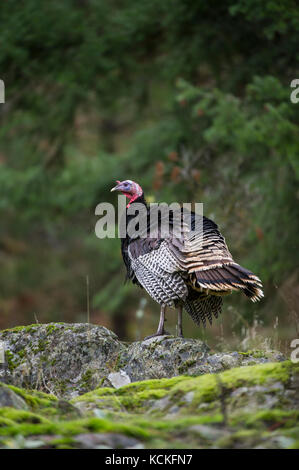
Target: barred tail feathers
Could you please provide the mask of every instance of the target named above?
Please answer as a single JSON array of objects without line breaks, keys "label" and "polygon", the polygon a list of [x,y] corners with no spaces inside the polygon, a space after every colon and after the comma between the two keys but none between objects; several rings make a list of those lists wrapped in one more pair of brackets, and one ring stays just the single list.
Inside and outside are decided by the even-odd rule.
[{"label": "barred tail feathers", "polygon": [[260,279],[250,271],[235,263],[230,263],[228,264],[223,264],[219,266],[211,268],[207,267],[196,271],[191,274],[191,279],[194,289],[201,291],[205,291],[209,290],[211,294],[217,295],[223,295],[234,290],[240,290],[254,302],[259,301],[264,296],[262,288],[262,283]]}]

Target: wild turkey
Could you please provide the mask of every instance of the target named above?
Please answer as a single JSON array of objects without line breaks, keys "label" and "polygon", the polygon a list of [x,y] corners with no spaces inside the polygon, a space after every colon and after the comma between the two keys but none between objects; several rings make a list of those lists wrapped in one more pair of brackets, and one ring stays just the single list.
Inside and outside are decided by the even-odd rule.
[{"label": "wild turkey", "polygon": [[[260,300],[263,296],[261,280],[250,271],[237,264],[228,249],[224,238],[219,231],[217,224],[202,215],[202,228],[200,232],[196,230],[195,222],[197,215],[191,211],[191,226],[179,236],[174,236],[171,227],[168,237],[161,236],[159,229],[155,236],[149,236],[147,231],[144,237],[129,235],[127,228],[126,235],[121,241],[121,249],[123,258],[127,271],[127,277],[135,284],[145,289],[151,297],[161,305],[160,322],[156,333],[152,337],[165,334],[164,325],[166,307],[178,308],[178,335],[182,337],[182,311],[184,307],[196,324],[206,326],[206,318],[211,325],[213,316],[217,318],[221,312],[222,304],[222,297],[237,290],[241,291],[254,302]],[[142,188],[136,183],[130,180],[126,180],[118,183],[111,191],[119,191],[129,198],[126,213],[126,228],[134,215],[128,215],[128,208],[139,202],[146,208],[148,232],[150,210],[145,200]],[[169,218],[169,225],[173,224],[173,217]],[[179,216],[183,224],[182,213],[180,209]]]}]

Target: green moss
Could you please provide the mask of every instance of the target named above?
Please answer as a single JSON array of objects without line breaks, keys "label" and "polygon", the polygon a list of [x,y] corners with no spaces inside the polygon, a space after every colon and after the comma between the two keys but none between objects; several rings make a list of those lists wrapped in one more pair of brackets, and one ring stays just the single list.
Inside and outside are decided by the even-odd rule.
[{"label": "green moss", "polygon": [[120,352],[118,352],[116,356],[115,362],[114,369],[116,372],[120,370],[123,365],[123,360]]},{"label": "green moss", "polygon": [[49,342],[47,341],[39,340],[38,343],[38,352],[43,351],[44,351]]},{"label": "green moss", "polygon": [[49,441],[49,446],[59,449],[71,449],[75,447],[75,443],[76,443],[75,439],[71,437],[62,437],[60,438],[56,438]]},{"label": "green moss", "polygon": [[20,360],[13,354],[8,350],[6,350],[5,353],[5,357],[9,370],[12,371],[20,364]]},{"label": "green moss", "polygon": [[47,434],[56,434],[66,436],[72,436],[83,433],[96,432],[105,432],[122,433],[131,436],[146,439],[150,437],[149,431],[131,423],[114,422],[107,419],[91,418],[86,418],[78,420],[64,421],[51,421],[39,415],[33,413],[16,410],[3,408],[1,410],[0,417],[7,418],[6,425],[0,428],[0,436],[13,436],[20,435],[25,436]]},{"label": "green moss", "polygon": [[81,382],[81,386],[84,388],[88,388],[90,385],[92,380],[93,372],[91,369],[88,369],[82,376]]},{"label": "green moss", "polygon": [[16,353],[21,359],[25,357],[26,355],[25,349],[21,349],[21,350],[16,351]]},{"label": "green moss", "polygon": [[182,363],[183,364],[178,367],[178,372],[181,374],[185,373],[188,371],[188,367],[189,368],[196,364],[196,361],[192,359],[189,359]]},{"label": "green moss", "polygon": [[39,324],[30,324],[32,325],[23,326],[19,326],[8,329],[1,331],[1,333],[4,337],[8,334],[22,332],[30,332],[36,328],[42,326]]},{"label": "green moss", "polygon": [[52,395],[47,394],[40,391],[34,390],[26,390],[10,385],[7,386],[22,398],[24,399],[28,406],[34,410],[45,409],[53,408],[57,401],[57,398]]},{"label": "green moss", "polygon": [[253,428],[260,428],[264,426],[269,427],[276,428],[290,428],[298,425],[299,421],[299,411],[295,410],[290,410],[272,409],[270,410],[261,410],[254,413],[250,413],[246,418],[243,414],[242,420],[246,426]]},{"label": "green moss", "polygon": [[240,351],[238,352],[239,354],[244,356],[247,357],[252,356],[250,357],[260,358],[267,357],[265,351],[257,350],[250,350],[246,351]]},{"label": "green moss", "polygon": [[[49,421],[44,417],[35,413],[28,411],[23,410],[19,410],[9,407],[2,407],[4,408],[0,408],[0,417],[3,418],[10,420],[14,423],[31,423],[35,424],[44,423],[48,423]],[[1,431],[0,429],[0,433],[1,435]]]},{"label": "green moss", "polygon": [[174,416],[170,419],[158,419],[151,417],[143,418],[145,417],[136,416],[132,420],[136,425],[141,426],[148,430],[153,431],[174,432],[179,433],[189,427],[198,424],[204,425],[211,424],[217,424],[222,423],[222,417],[220,413],[216,413],[209,415],[201,415],[184,417],[178,416],[179,417]]},{"label": "green moss", "polygon": [[46,328],[47,334],[51,334],[52,333],[55,331],[63,329],[60,326],[65,324],[61,322],[56,322],[54,323],[50,323],[46,325]]},{"label": "green moss", "polygon": [[287,436],[297,440],[298,438],[299,440],[299,423],[296,423],[298,424],[291,429],[289,429],[285,430],[284,434]]},{"label": "green moss", "polygon": [[261,441],[262,437],[261,432],[257,432],[256,430],[240,430],[227,435],[218,439],[216,443],[216,447],[225,448],[234,448],[239,447],[246,448],[250,448],[254,447],[257,443]]},{"label": "green moss", "polygon": [[299,449],[299,440],[298,440],[289,448],[294,449]]},{"label": "green moss", "polygon": [[12,426],[14,423],[15,422],[11,419],[1,416],[0,417],[0,428],[3,427]]},{"label": "green moss", "polygon": [[[0,408],[0,435],[4,438],[17,436],[58,435],[46,444],[52,447],[59,448],[75,448],[74,436],[81,433],[119,433],[134,437],[144,442],[147,447],[179,447],[186,448],[194,446],[225,447],[250,447],[268,442],[271,436],[287,436],[295,447],[298,440],[298,431],[299,411],[284,409],[286,404],[282,400],[276,409],[258,409],[250,413],[241,406],[228,412],[226,424],[222,412],[221,389],[226,390],[229,405],[230,393],[242,386],[250,387],[256,385],[268,386],[275,382],[287,385],[291,376],[299,370],[299,365],[287,361],[280,363],[272,363],[232,369],[216,375],[208,374],[196,377],[187,377],[181,376],[168,379],[158,379],[132,383],[119,389],[107,388],[99,388],[62,404],[56,397],[37,391],[24,390],[13,386],[8,387],[26,401],[31,411],[17,410],[10,408]],[[194,425],[205,425],[210,427],[223,428],[227,435],[217,441],[208,438],[197,438],[190,428]],[[77,410],[74,405],[85,406],[84,417],[76,416]],[[103,417],[94,417],[94,409],[105,410]],[[87,381],[91,380],[91,374],[88,370],[83,376],[83,380]],[[172,415],[171,407],[177,407]],[[187,401],[186,396],[190,391],[190,397]],[[285,434],[274,434],[278,431]]]},{"label": "green moss", "polygon": [[[188,408],[196,410],[199,405],[203,403],[208,403],[219,400],[220,394],[219,383],[215,374],[207,374],[197,377],[191,377],[181,376],[168,379],[156,379],[139,382],[126,385],[117,390],[104,388],[98,389],[76,398],[72,401],[88,402],[92,403],[97,401],[99,398],[103,399],[109,396],[111,405],[117,399],[123,407],[129,410],[134,409],[136,413],[139,408],[142,413],[147,402],[163,398],[167,395],[173,404],[179,403],[181,399],[187,392],[194,391],[194,396]],[[259,365],[236,368],[217,374],[221,379],[221,384],[225,387],[226,391],[232,391],[237,388],[243,386],[261,385],[270,382],[279,382],[286,383],[289,379],[292,372],[299,367],[289,361],[279,363],[270,363]]]},{"label": "green moss", "polygon": [[64,380],[62,379],[56,378],[55,381],[55,390],[58,396],[63,396],[67,390],[67,386]]}]

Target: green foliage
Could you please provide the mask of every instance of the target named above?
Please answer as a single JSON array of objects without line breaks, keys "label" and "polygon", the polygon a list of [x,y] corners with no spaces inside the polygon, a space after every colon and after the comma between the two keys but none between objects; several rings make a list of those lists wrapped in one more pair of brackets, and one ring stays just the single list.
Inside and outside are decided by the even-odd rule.
[{"label": "green foliage", "polygon": [[[293,276],[297,269],[299,149],[298,143],[299,106],[290,102],[290,81],[295,78],[298,59],[299,14],[294,1],[226,0],[222,2],[190,1],[126,0],[121,2],[68,0],[51,2],[28,0],[16,11],[13,0],[8,0],[0,5],[1,32],[0,69],[6,88],[6,105],[0,105],[0,188],[2,269],[0,276],[2,325],[13,325],[17,310],[31,322],[35,313],[40,320],[73,320],[85,316],[86,294],[85,278],[88,273],[91,284],[91,305],[95,314],[94,321],[101,321],[102,315],[120,313],[129,315],[139,305],[136,296],[145,294],[123,284],[124,273],[117,240],[96,240],[94,208],[101,201],[116,201],[108,192],[115,179],[131,178],[140,181],[150,199],[165,201],[203,201],[205,214],[215,219],[225,236],[235,259],[258,273],[266,285],[265,311],[269,313],[269,322],[280,313],[289,314],[289,307],[276,301],[274,306],[266,300],[273,297],[274,285],[280,287]],[[255,314],[261,313],[263,306],[253,309],[249,303],[237,299],[230,301],[250,322]]]}]

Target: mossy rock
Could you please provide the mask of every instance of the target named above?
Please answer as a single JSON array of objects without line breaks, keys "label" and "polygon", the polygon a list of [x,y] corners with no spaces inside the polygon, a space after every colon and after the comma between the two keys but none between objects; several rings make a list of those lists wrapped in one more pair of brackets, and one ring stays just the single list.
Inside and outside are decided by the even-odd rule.
[{"label": "mossy rock", "polygon": [[53,323],[48,325],[33,325],[0,332],[0,340],[5,344],[7,367],[0,372],[0,448],[142,448],[299,448],[299,365],[286,361],[280,353],[274,351],[212,352],[202,341],[164,336],[128,344],[121,343],[113,333],[102,327],[84,324]]},{"label": "mossy rock", "polygon": [[25,327],[18,327],[0,332],[0,341],[4,342],[7,368],[0,372],[0,380],[20,387],[41,390],[47,392],[51,392],[60,397],[69,396],[74,396],[92,389],[96,388],[107,375],[109,368],[113,368],[110,364],[117,359],[120,350],[124,348],[114,333],[103,327],[86,324],[51,323],[42,325],[38,324]]},{"label": "mossy rock", "polygon": [[[101,447],[126,448],[298,448],[299,438],[298,382],[299,366],[288,361],[272,363],[237,368],[217,374],[206,374],[198,377],[182,376],[169,379],[158,379],[136,382],[117,389],[109,388],[100,388],[62,403],[58,398],[41,392],[24,390],[11,386],[6,387],[24,400],[28,408],[24,410],[7,407],[0,408],[0,447],[82,448]],[[260,395],[276,396],[277,400],[262,403],[256,398]],[[255,409],[250,406],[253,400]],[[241,395],[242,401],[236,400]]]},{"label": "mossy rock", "polygon": [[0,381],[20,387],[40,390],[64,398],[71,398],[100,387],[151,379],[169,378],[182,375],[197,376],[209,373],[215,373],[237,367],[284,360],[283,356],[278,352],[266,352],[260,351],[215,353],[210,351],[207,345],[200,340],[179,338],[170,336],[162,336],[127,344],[120,342],[114,333],[103,327],[87,324],[49,323],[51,324],[37,324],[0,331],[0,339],[5,347],[6,368],[0,370]]}]

